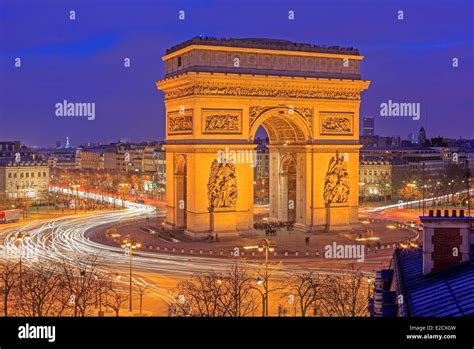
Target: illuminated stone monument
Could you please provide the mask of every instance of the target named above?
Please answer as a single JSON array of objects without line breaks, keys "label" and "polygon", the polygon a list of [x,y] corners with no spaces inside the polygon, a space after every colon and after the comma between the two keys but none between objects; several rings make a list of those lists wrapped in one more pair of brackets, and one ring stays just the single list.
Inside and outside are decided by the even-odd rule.
[{"label": "illuminated stone monument", "polygon": [[358,222],[359,111],[361,92],[369,87],[369,81],[361,80],[359,65],[363,58],[356,49],[328,48],[279,40],[194,38],[168,50],[163,59],[166,66],[166,77],[157,83],[157,88],[164,92],[166,112],[166,154],[167,172],[166,225],[171,228],[182,229],[193,238],[240,235],[253,230],[253,163],[240,160],[252,158],[243,156],[255,151],[254,137],[259,126],[263,126],[269,137],[270,169],[270,220],[295,222],[295,228],[305,231],[332,230],[352,228]]}]

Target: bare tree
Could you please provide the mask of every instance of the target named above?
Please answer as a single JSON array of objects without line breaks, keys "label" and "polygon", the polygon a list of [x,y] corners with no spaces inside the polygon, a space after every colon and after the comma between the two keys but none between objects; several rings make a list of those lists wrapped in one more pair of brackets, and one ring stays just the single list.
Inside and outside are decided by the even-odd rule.
[{"label": "bare tree", "polygon": [[128,293],[113,284],[113,282],[109,282],[107,286],[106,302],[105,303],[106,306],[111,308],[115,313],[117,318],[118,317],[120,316],[120,309],[124,303],[128,301],[129,299]]},{"label": "bare tree", "polygon": [[0,263],[0,279],[2,282],[2,287],[3,305],[4,315],[5,317],[9,316],[9,304],[10,296],[12,292],[17,284],[18,280],[18,263],[12,262],[8,260],[2,260]]},{"label": "bare tree", "polygon": [[[221,278],[221,276],[214,272],[206,273],[195,274],[192,279],[192,280],[179,283],[177,287],[179,310],[183,312],[182,315],[201,316],[209,317],[224,316],[220,311],[219,299],[223,296],[221,287],[219,287],[218,282]],[[191,313],[186,313],[186,311],[191,311]]]},{"label": "bare tree", "polygon": [[252,281],[247,274],[245,270],[237,265],[234,265],[227,273],[221,274],[213,272],[195,274],[191,280],[179,283],[175,291],[177,301],[171,305],[169,310],[170,315],[187,316],[202,316],[206,317],[225,316],[233,317],[238,316],[246,316],[253,315],[256,307],[251,285]]},{"label": "bare tree", "polygon": [[69,305],[72,307],[74,316],[85,316],[86,312],[97,302],[97,257],[92,256],[85,259],[77,259],[72,262],[68,260],[63,260],[61,263],[61,268],[65,289],[73,300]]},{"label": "bare tree", "polygon": [[358,268],[357,270],[352,263],[350,273],[347,275],[329,275],[325,277],[324,298],[323,306],[328,316],[349,317],[367,316],[368,297],[364,281],[365,278]]},{"label": "bare tree", "polygon": [[139,297],[139,314],[142,315],[143,299],[144,296],[148,291],[150,287],[150,285],[146,284],[138,284],[134,286],[137,289]]},{"label": "bare tree", "polygon": [[323,299],[324,295],[323,278],[313,272],[305,272],[303,273],[296,273],[289,276],[288,283],[289,290],[288,295],[290,304],[297,306],[302,317],[306,316],[309,310],[316,306],[316,302]]},{"label": "bare tree", "polygon": [[59,316],[63,315],[70,298],[65,289],[64,280],[59,272],[59,268],[55,265],[44,263],[38,263],[37,265],[26,268],[23,272],[23,287],[22,298],[15,292],[15,304],[19,311],[20,315],[27,316],[37,317],[50,316]]},{"label": "bare tree", "polygon": [[257,279],[263,287],[263,292],[260,288],[252,286],[251,288],[259,293],[261,297],[262,309],[262,316],[268,316],[269,310],[269,297],[270,293],[282,290],[285,288],[283,287],[270,288],[270,281],[272,273],[268,271],[267,267],[263,267],[262,269],[257,272]]},{"label": "bare tree", "polygon": [[256,303],[252,294],[252,280],[249,276],[244,268],[240,267],[236,264],[234,264],[227,274],[220,280],[219,279],[217,284],[223,289],[223,297],[219,298],[222,308],[222,312],[224,316],[238,317],[243,316],[253,315],[256,308]]}]

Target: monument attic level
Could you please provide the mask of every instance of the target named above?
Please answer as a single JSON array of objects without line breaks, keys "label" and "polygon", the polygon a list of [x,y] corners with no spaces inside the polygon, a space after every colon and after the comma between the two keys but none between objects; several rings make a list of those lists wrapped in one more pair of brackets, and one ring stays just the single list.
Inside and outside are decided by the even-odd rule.
[{"label": "monument attic level", "polygon": [[163,59],[166,66],[165,78],[157,83],[157,88],[164,92],[166,112],[167,188],[167,212],[166,225],[172,229],[184,229],[185,233],[194,238],[205,238],[209,236],[242,235],[253,230],[253,169],[248,163],[215,162],[222,150],[245,151],[256,149],[253,139],[259,126],[263,126],[269,135],[270,179],[270,220],[295,221],[295,228],[306,231],[347,229],[358,224],[357,213],[358,205],[359,109],[361,92],[369,87],[369,82],[360,78],[360,62],[363,58],[356,49],[332,47],[328,48],[280,40],[195,38],[169,49]]}]

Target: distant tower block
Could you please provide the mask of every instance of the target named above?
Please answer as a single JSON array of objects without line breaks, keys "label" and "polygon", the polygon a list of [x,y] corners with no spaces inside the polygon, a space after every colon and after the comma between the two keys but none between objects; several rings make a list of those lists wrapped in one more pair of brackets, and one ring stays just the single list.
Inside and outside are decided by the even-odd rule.
[{"label": "distant tower block", "polygon": [[361,94],[369,85],[369,81],[361,80],[359,64],[363,58],[356,49],[328,48],[280,40],[258,39],[218,39],[198,37],[168,49],[163,59],[166,66],[165,78],[157,82],[157,86],[165,95],[166,119],[166,206],[167,210],[166,227],[183,230],[193,238],[221,237],[244,234],[253,230],[254,209],[253,166],[229,155],[220,156],[226,149],[237,154],[252,152],[257,146],[253,141],[258,128],[263,126],[269,137],[269,177],[270,220],[295,223],[295,229],[306,231],[346,229],[358,225],[359,110]]},{"label": "distant tower block", "polygon": [[362,126],[363,127],[362,134],[364,136],[374,136],[375,134],[375,124],[374,117],[363,117]]},{"label": "distant tower block", "polygon": [[418,144],[422,146],[426,141],[427,139],[426,132],[424,128],[425,127],[421,127],[419,131],[418,140]]}]

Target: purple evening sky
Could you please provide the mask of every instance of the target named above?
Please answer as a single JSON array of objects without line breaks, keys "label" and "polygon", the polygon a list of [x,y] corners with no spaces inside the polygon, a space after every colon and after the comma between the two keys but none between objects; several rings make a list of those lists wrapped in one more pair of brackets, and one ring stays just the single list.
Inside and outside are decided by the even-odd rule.
[{"label": "purple evening sky", "polygon": [[[164,66],[161,57],[167,48],[197,35],[224,37],[252,37],[275,38],[315,44],[358,47],[365,58],[362,65],[363,78],[373,81],[371,87],[363,96],[361,115],[376,116],[376,134],[406,136],[424,126],[429,137],[437,136],[474,138],[474,41],[473,36],[474,2],[470,0],[430,1],[393,1],[385,0],[237,1],[231,0],[207,1],[83,0],[79,1],[1,0],[0,5],[0,140],[20,139],[29,145],[52,146],[69,135],[73,146],[85,142],[108,142],[123,139],[134,141],[164,139],[164,113],[163,94],[155,89],[155,82],[163,77]],[[55,115],[55,104],[64,101],[96,103],[96,119],[88,122],[86,118],[60,118]],[[380,104],[389,100],[397,102],[421,102],[421,119],[417,121],[407,117],[380,117]],[[127,69],[122,66],[124,57],[131,58],[131,67]],[[397,10],[404,10],[405,20],[397,20]],[[185,10],[186,20],[179,21],[177,12]],[[288,21],[288,10],[295,11],[295,21]],[[76,10],[76,21],[68,19],[70,10]],[[452,58],[459,58],[459,68],[452,68]],[[21,57],[21,69],[14,66],[16,57]]]}]

